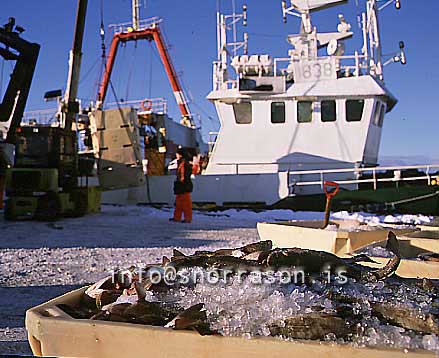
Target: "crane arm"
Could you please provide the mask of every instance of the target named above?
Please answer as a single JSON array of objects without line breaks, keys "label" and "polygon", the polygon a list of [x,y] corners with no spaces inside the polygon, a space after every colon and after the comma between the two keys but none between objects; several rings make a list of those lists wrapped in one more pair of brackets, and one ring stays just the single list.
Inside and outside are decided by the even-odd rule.
[{"label": "crane arm", "polygon": [[163,64],[172,88],[176,101],[178,105],[183,118],[191,120],[191,116],[187,101],[177,75],[167,48],[163,35],[159,26],[157,25],[153,33],[154,39],[156,44]]},{"label": "crane arm", "polygon": [[70,53],[69,68],[69,72],[66,90],[62,104],[61,113],[62,111],[64,122],[64,128],[71,129],[74,121],[79,110],[79,106],[77,103],[77,95],[80,76],[80,72],[82,56],[82,47],[88,0],[78,0],[78,5],[76,18],[75,31],[72,49]]},{"label": "crane arm", "polygon": [[113,37],[103,76],[100,84],[97,99],[97,104],[98,108],[102,108],[103,103],[105,100],[118,49],[119,43],[122,42],[135,41],[144,39],[155,42],[163,65],[175,97],[178,106],[182,116],[186,123],[192,124],[192,118],[185,94],[179,80],[170,56],[161,30],[157,22],[152,26],[142,30],[127,32],[122,32],[116,33]]},{"label": "crane arm", "polygon": [[5,48],[0,48],[0,55],[6,60],[11,60],[16,61],[9,83],[2,100],[0,104],[0,122],[5,122],[6,143],[14,144],[16,128],[20,125],[26,104],[35,69],[40,49],[40,45],[35,43],[31,43],[21,38],[18,33],[13,31],[15,20],[11,17],[9,23],[3,27],[0,27],[0,43],[4,44]]}]

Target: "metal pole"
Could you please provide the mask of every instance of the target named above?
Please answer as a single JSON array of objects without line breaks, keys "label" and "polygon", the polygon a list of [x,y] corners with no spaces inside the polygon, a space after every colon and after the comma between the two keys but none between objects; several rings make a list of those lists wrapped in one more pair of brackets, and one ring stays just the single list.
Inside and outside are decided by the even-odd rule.
[{"label": "metal pole", "polygon": [[76,105],[81,63],[82,55],[82,48],[87,6],[88,0],[78,0],[78,4],[73,47],[70,53],[68,82],[67,83],[66,91],[63,102],[62,111],[64,114],[64,128],[71,130],[73,122],[78,112],[78,106]]},{"label": "metal pole", "polygon": [[139,1],[137,0],[132,0],[132,16],[133,28],[136,32],[139,28],[139,16],[140,8]]},{"label": "metal pole", "polygon": [[363,55],[365,56],[365,60],[367,65],[367,71],[369,74],[369,55],[367,39],[367,22],[366,15],[363,11],[362,16],[362,23],[363,43]]}]

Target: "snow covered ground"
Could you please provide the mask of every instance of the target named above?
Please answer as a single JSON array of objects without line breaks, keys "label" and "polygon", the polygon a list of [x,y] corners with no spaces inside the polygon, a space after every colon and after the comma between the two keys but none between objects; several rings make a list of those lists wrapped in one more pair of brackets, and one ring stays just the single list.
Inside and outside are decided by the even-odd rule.
[{"label": "snow covered ground", "polygon": [[[24,328],[24,314],[27,309],[80,286],[96,281],[112,269],[140,263],[160,262],[164,255],[171,255],[172,249],[177,248],[186,253],[198,250],[240,246],[258,240],[256,223],[263,221],[323,219],[323,213],[303,212],[294,212],[287,210],[278,210],[258,212],[243,210],[229,210],[221,212],[195,212],[193,223],[187,224],[168,222],[173,213],[171,208],[158,209],[139,206],[103,206],[102,213],[81,218],[60,220],[54,224],[39,222],[5,222],[0,211],[0,354],[30,353]],[[369,222],[379,221],[413,223],[429,222],[431,218],[419,216],[377,217],[366,214],[350,214],[343,212],[334,214],[333,218],[349,218]]]}]

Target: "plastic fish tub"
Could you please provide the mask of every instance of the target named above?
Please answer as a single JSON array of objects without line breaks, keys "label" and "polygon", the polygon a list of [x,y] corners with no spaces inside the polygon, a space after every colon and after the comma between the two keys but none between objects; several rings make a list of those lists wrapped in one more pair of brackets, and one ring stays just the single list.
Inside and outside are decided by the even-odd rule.
[{"label": "plastic fish tub", "polygon": [[[386,240],[390,229],[383,228],[378,226],[371,226],[366,230],[361,230],[361,225],[357,222],[352,220],[344,221],[343,220],[337,221],[333,220],[328,224],[333,227],[338,226],[338,229],[321,229],[324,221],[290,221],[270,223],[258,223],[257,226],[258,233],[261,240],[272,240],[273,246],[282,248],[295,247],[329,252],[341,256],[347,255],[372,244]],[[397,235],[415,231],[412,229],[402,230],[392,229]],[[359,230],[354,231],[357,226]]]},{"label": "plastic fish tub", "polygon": [[[439,231],[416,231],[418,232],[398,234],[398,237],[400,253],[402,258],[406,258],[411,259],[415,258],[419,255],[433,253],[439,253]],[[386,240],[381,242],[372,244],[371,247],[386,247]],[[433,261],[428,263],[434,263]]]},{"label": "plastic fish tub", "polygon": [[[267,358],[306,357],[319,356],[329,358],[405,358],[409,355],[402,350],[384,349],[358,348],[347,345],[340,345],[307,341],[300,341],[288,342],[272,338],[249,339],[234,337],[208,336],[202,336],[195,332],[187,331],[176,331],[172,329],[123,323],[76,319],[72,318],[56,306],[60,304],[68,304],[74,306],[80,301],[81,296],[86,288],[82,288],[66,294],[27,311],[26,316],[26,328],[28,332],[29,342],[35,356],[83,357],[103,357],[107,358],[126,357],[183,358],[181,357],[200,358],[212,357],[219,358]],[[422,350],[410,351],[410,357],[435,357],[434,353]]]},{"label": "plastic fish tub", "polygon": [[[439,279],[439,262],[432,262],[413,260],[406,259],[402,259],[395,274],[405,278],[418,278]],[[381,267],[387,263],[389,259],[380,257],[370,257],[377,263],[361,263],[362,265],[370,267],[375,268]]]},{"label": "plastic fish tub", "polygon": [[439,220],[438,222],[437,220],[430,224],[419,224],[415,226],[424,231],[439,231]]},{"label": "plastic fish tub", "polygon": [[415,255],[428,252],[439,253],[439,231],[435,230],[431,230],[427,231],[422,231],[404,234],[399,237],[404,249],[405,246],[412,251]]}]

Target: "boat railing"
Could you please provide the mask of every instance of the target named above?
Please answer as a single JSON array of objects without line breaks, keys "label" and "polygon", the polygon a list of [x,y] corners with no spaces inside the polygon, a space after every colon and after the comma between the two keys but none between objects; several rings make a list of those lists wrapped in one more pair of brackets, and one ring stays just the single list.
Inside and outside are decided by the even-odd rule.
[{"label": "boat railing", "polygon": [[[273,76],[286,75],[293,70],[289,66],[296,61],[299,63],[302,61],[310,61],[314,60],[319,61],[324,61],[330,59],[335,60],[336,66],[336,71],[342,71],[345,76],[359,76],[370,73],[370,68],[367,62],[367,56],[355,52],[355,55],[330,56],[322,56],[315,59],[308,59],[303,57],[299,58],[284,57],[274,58],[272,72]],[[237,80],[229,80],[223,83],[223,89],[233,89],[237,87]],[[217,77],[217,83],[213,84],[218,90],[221,86],[221,79]],[[215,73],[218,73],[218,71],[220,64],[217,60],[214,64],[215,68]]]},{"label": "boat railing", "polygon": [[113,109],[119,107],[129,106],[137,110],[138,110],[138,114],[149,114],[153,113],[158,114],[167,114],[167,100],[163,98],[150,98],[152,99],[135,100],[119,102],[112,102],[105,105],[106,109]]},{"label": "boat railing", "polygon": [[[229,90],[238,88],[238,80],[230,79],[223,81],[217,75],[216,79],[214,75],[214,79],[213,88],[216,90],[225,89]],[[217,74],[221,71],[219,71],[221,63],[220,61],[215,61],[213,62],[214,70],[214,74]]]},{"label": "boat railing", "polygon": [[[295,59],[288,57],[273,58],[273,65],[271,75],[278,76],[285,76],[292,72],[291,66],[296,60],[299,64],[302,61],[310,61],[314,60],[319,61],[324,61],[330,59],[335,61],[335,70],[337,73],[341,73],[341,76],[349,77],[353,76],[357,77],[372,74],[371,68],[368,63],[368,56],[360,54],[357,50],[354,55],[328,56],[321,56],[316,59],[308,59],[303,57]],[[229,79],[225,81],[220,77],[220,73],[221,61],[214,61],[214,73],[216,74],[213,85],[215,90],[225,89],[226,90],[234,89],[238,88],[238,80],[233,79]]]},{"label": "boat railing", "polygon": [[134,30],[132,22],[128,22],[115,24],[110,24],[109,27],[114,33],[115,34],[119,33],[123,33],[137,31],[141,31],[150,28],[152,28],[161,22],[163,20],[159,17],[152,17],[147,19],[139,20],[138,29]]},{"label": "boat railing", "polygon": [[[433,180],[438,180],[439,176],[439,164],[432,164],[428,165],[406,166],[399,166],[359,168],[332,169],[324,170],[312,170],[288,171],[289,181],[289,189],[299,187],[320,186],[323,190],[325,181],[330,180],[334,180],[334,176],[338,174],[346,174],[346,179],[336,180],[339,185],[354,185],[372,183],[374,190],[378,190],[378,183],[395,183],[397,187],[399,182],[410,182],[422,180],[426,180],[428,185],[432,185]],[[420,173],[417,175],[404,176],[402,172],[412,170]],[[304,180],[303,176],[313,176],[312,175],[316,176],[320,179]],[[393,175],[384,177],[379,174],[393,172]],[[353,179],[348,179],[350,173]]]},{"label": "boat railing", "polygon": [[[316,59],[319,60],[335,59],[337,66],[337,71],[343,70],[347,77],[350,75],[359,76],[370,73],[370,69],[367,63],[367,56],[359,54],[357,51],[354,55],[330,56],[321,56]],[[274,58],[273,63],[273,73],[276,75],[285,75],[291,70],[287,68],[292,62],[292,57],[284,57],[282,58]],[[301,58],[296,61],[306,60],[306,58]],[[286,67],[281,63],[289,63]]]},{"label": "boat railing", "polygon": [[35,125],[42,125],[55,126],[59,125],[59,121],[56,115],[58,110],[57,108],[52,108],[48,109],[36,110],[24,112],[21,124],[26,126]]},{"label": "boat railing", "polygon": [[[396,187],[401,182],[409,182],[425,180],[428,185],[433,185],[433,180],[439,185],[439,164],[430,164],[428,165],[398,166],[390,166],[384,167],[380,166],[363,168],[347,168],[319,170],[297,170],[293,171],[289,170],[283,171],[279,169],[279,172],[286,172],[288,176],[288,186],[289,192],[294,194],[297,187],[305,187],[320,186],[323,191],[325,181],[335,181],[342,186],[346,186],[373,183],[373,190],[378,190],[378,183],[395,183]],[[246,170],[242,170],[242,168],[253,166],[278,166],[290,167],[297,166],[297,163],[290,163],[286,162],[278,163],[274,162],[266,163],[238,163],[214,163],[220,166],[233,166],[235,174],[251,174]],[[421,172],[413,175],[404,175],[403,171],[411,171],[409,170]],[[393,172],[391,176],[383,177],[381,174]],[[335,179],[338,175],[341,179]]]}]

